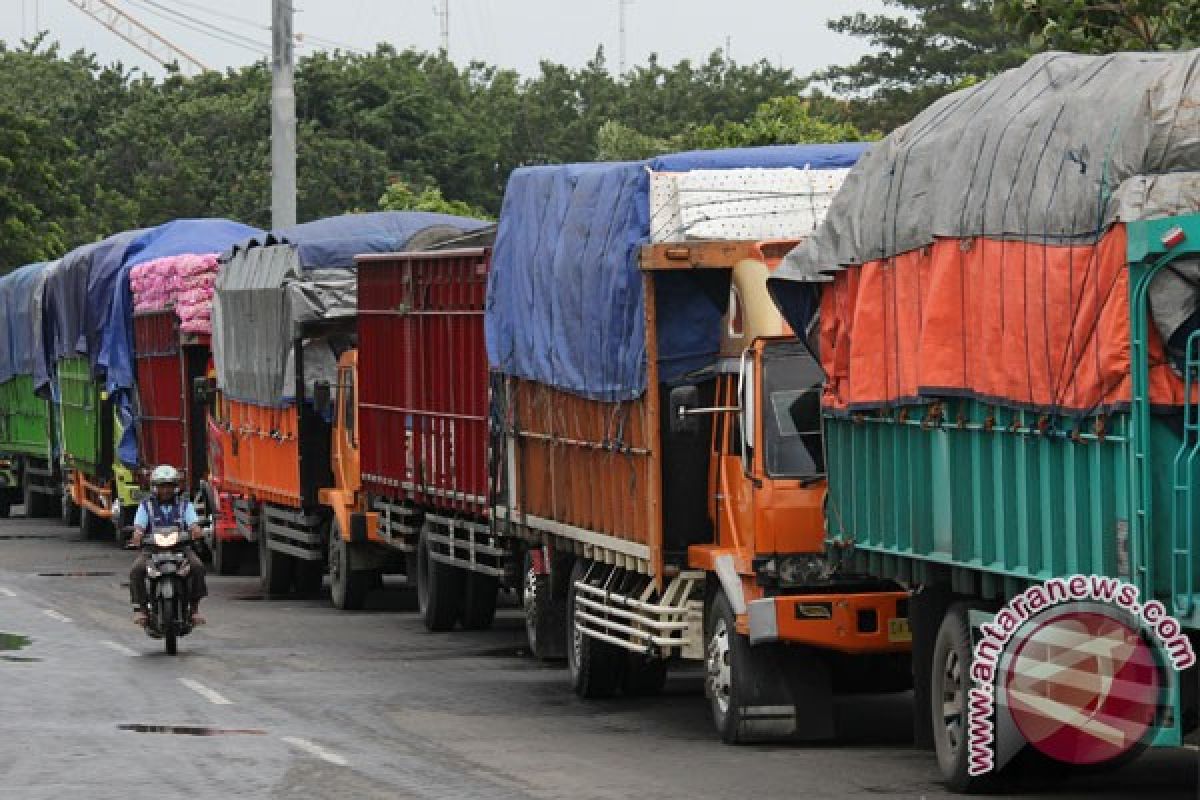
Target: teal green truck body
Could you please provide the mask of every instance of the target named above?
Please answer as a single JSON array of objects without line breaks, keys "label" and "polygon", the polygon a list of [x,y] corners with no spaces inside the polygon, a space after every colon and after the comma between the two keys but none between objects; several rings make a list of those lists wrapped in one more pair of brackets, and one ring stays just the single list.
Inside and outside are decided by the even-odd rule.
[{"label": "teal green truck body", "polygon": [[[1146,295],[1151,278],[1173,260],[1200,255],[1200,214],[1127,224],[1133,400],[1128,410],[1048,425],[1040,413],[1010,410],[966,399],[825,418],[830,492],[828,526],[831,545],[842,550],[857,569],[914,586],[940,582],[956,595],[998,601],[1052,578],[1080,574],[1118,577],[1137,586],[1143,599],[1159,599],[1189,633],[1200,631],[1200,547],[1200,417],[1195,399],[1200,371],[1200,332],[1191,335],[1185,369],[1186,403],[1182,425],[1154,412],[1148,399],[1148,338],[1151,322]],[[1176,745],[1182,741],[1179,685],[1174,696],[1175,713],[1159,734],[1157,744]],[[1170,249],[1162,243],[1165,233],[1180,226],[1187,239]]]}]

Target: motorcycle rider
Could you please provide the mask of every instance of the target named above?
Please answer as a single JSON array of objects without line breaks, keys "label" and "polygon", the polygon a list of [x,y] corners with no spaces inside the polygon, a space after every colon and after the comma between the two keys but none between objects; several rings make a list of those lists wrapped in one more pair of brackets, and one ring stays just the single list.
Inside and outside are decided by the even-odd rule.
[{"label": "motorcycle rider", "polygon": [[[144,536],[158,527],[174,527],[188,530],[195,541],[202,537],[198,516],[191,502],[178,496],[180,473],[171,465],[159,465],[151,474],[152,496],[140,504],[134,522],[134,530],[131,540],[132,547],[140,548]],[[144,626],[148,622],[146,589],[147,557],[143,552],[134,562],[130,575],[130,593],[134,611],[134,623]],[[190,566],[188,581],[193,625],[205,624],[205,620],[198,612],[200,600],[207,595],[204,566],[191,548],[186,548],[186,556]]]}]

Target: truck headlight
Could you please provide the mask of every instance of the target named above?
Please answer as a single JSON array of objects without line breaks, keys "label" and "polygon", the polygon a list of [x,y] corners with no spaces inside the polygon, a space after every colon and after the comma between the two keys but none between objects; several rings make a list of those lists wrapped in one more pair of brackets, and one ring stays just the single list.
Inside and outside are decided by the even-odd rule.
[{"label": "truck headlight", "polygon": [[824,555],[815,553],[783,556],[778,559],[778,579],[780,586],[785,587],[800,586],[819,583],[827,579],[830,573],[829,563]]}]

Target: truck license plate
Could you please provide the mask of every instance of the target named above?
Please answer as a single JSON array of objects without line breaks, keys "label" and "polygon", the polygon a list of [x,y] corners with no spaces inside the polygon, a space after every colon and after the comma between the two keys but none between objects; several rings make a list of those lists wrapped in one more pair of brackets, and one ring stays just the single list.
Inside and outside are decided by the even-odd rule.
[{"label": "truck license plate", "polygon": [[904,618],[893,618],[888,621],[888,640],[891,642],[912,642],[912,635],[908,619]]}]

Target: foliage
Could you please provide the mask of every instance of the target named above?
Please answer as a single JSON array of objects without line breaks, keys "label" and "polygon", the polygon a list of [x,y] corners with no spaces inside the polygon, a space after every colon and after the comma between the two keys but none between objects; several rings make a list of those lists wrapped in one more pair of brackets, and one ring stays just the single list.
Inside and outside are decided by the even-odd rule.
[{"label": "foliage", "polygon": [[418,192],[405,182],[398,181],[389,185],[379,200],[379,209],[389,211],[426,211],[482,219],[493,219],[486,211],[472,206],[462,201],[445,199],[437,186],[426,186]]},{"label": "foliage", "polygon": [[[706,59],[665,66],[656,57],[618,77],[610,73],[602,49],[581,69],[544,62],[531,78],[479,62],[458,66],[443,56],[381,45],[369,53],[317,53],[297,63],[298,217],[303,220],[370,208],[433,208],[476,216],[497,214],[508,173],[520,165],[637,157],[702,145],[853,138],[844,102],[832,100],[797,100],[808,82],[765,62],[737,65],[716,52]],[[4,177],[2,265],[40,258],[120,230],[151,226],[178,217],[228,217],[266,228],[270,225],[270,75],[266,62],[186,79],[175,73],[160,81],[120,64],[101,65],[91,53],[63,55],[56,45],[40,38],[10,48],[0,41],[0,171]]]},{"label": "foliage", "polygon": [[1091,53],[1103,53],[1125,50],[1165,50],[1188,49],[1200,46],[1200,5],[1194,0],[999,0],[997,10],[1000,17],[1030,38],[1030,46],[1036,49],[1052,49]]},{"label": "foliage", "polygon": [[887,132],[907,121],[932,102],[949,92],[1021,64],[1028,56],[1023,36],[996,21],[992,0],[884,0],[900,13],[871,15],[859,13],[830,20],[828,25],[833,31],[868,40],[874,50],[854,64],[832,67],[813,76],[814,80],[828,82],[833,91],[851,99],[851,120],[861,130]]},{"label": "foliage", "polygon": [[812,115],[809,101],[794,97],[777,97],[762,103],[746,122],[728,122],[721,125],[707,125],[690,132],[684,139],[691,148],[713,149],[791,143],[834,143],[860,140],[864,138],[857,128],[849,122],[830,122]]},{"label": "foliage", "polygon": [[58,257],[66,251],[66,221],[77,218],[83,207],[68,187],[77,172],[74,148],[68,140],[54,133],[48,123],[28,115],[0,107],[0,273],[5,273],[24,264]]}]

